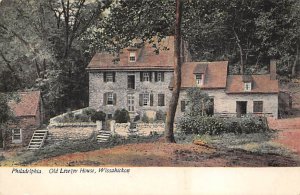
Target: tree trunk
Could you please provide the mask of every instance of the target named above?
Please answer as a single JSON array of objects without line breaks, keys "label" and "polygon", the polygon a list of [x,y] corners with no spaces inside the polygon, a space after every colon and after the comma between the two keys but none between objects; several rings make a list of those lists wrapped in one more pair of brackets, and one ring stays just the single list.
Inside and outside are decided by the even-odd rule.
[{"label": "tree trunk", "polygon": [[244,64],[243,55],[243,51],[242,47],[240,43],[240,40],[233,26],[233,31],[236,41],[237,45],[239,49],[240,57],[240,74],[244,74]]},{"label": "tree trunk", "polygon": [[296,55],[292,68],[292,77],[295,77],[297,73],[297,66],[299,59],[299,44],[297,44]]},{"label": "tree trunk", "polygon": [[181,29],[181,25],[182,11],[183,1],[181,0],[176,0],[176,15],[175,32],[174,47],[175,45],[174,56],[174,79],[172,95],[170,102],[168,111],[167,113],[165,131],[165,141],[171,143],[175,143],[174,132],[173,133],[174,125],[174,121],[180,92],[181,82]]}]

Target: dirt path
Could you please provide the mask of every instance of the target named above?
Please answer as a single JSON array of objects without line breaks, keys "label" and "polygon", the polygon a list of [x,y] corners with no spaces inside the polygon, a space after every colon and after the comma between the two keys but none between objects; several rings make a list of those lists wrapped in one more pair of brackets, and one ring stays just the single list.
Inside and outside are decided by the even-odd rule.
[{"label": "dirt path", "polygon": [[274,120],[270,119],[269,122],[269,126],[270,128],[278,130],[278,132],[279,134],[277,139],[273,141],[280,143],[281,144],[282,144],[288,148],[293,150],[294,151],[300,156],[300,118],[293,118],[289,119],[284,119]]}]

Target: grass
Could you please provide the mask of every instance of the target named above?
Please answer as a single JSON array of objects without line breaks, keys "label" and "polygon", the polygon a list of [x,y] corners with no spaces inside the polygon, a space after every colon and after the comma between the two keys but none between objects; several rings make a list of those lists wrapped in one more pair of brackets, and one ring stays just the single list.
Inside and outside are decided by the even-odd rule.
[{"label": "grass", "polygon": [[219,148],[236,149],[241,149],[246,151],[253,152],[259,154],[275,154],[285,156],[290,156],[293,154],[289,150],[279,144],[272,141],[272,140],[277,134],[273,132],[265,132],[263,133],[241,134],[225,134],[212,136],[208,135],[197,135],[193,138],[195,139],[199,139],[208,144]]},{"label": "grass", "polygon": [[151,136],[133,136],[126,138],[116,135],[112,136],[107,143],[98,143],[95,139],[77,140],[79,141],[68,140],[64,140],[60,142],[53,144],[45,145],[42,149],[34,151],[24,149],[19,151],[14,157],[7,159],[1,161],[1,155],[0,158],[0,166],[14,166],[19,165],[24,166],[43,159],[54,157],[66,154],[81,152],[85,152],[97,150],[107,148],[113,147],[118,145],[122,145],[132,143],[142,143],[153,142],[159,139],[160,135],[155,134]]},{"label": "grass", "polygon": [[274,154],[289,157],[293,155],[292,152],[281,145],[272,141],[277,135],[276,133],[271,131],[272,132],[266,132],[247,134],[237,134],[229,133],[231,134],[211,135],[206,135],[208,134],[201,135],[189,134],[191,135],[177,134],[176,139],[178,143],[191,143],[195,140],[200,140],[203,142],[220,149],[241,149],[246,151],[253,152],[259,154]]}]

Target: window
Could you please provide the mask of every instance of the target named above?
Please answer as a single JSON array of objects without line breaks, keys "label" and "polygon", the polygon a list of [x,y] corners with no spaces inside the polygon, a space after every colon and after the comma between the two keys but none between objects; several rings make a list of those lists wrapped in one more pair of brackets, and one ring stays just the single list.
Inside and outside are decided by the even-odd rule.
[{"label": "window", "polygon": [[143,93],[143,105],[145,106],[149,105],[150,99],[149,94],[145,93],[144,95]]},{"label": "window", "polygon": [[151,94],[147,92],[140,94],[139,97],[139,105],[142,106],[153,106],[153,94]]},{"label": "window", "polygon": [[104,75],[104,82],[115,82],[115,73],[113,72],[105,72]]},{"label": "window", "polygon": [[158,106],[165,106],[165,95],[163,94],[158,94]]},{"label": "window", "polygon": [[199,86],[203,84],[203,74],[196,74],[196,84]]},{"label": "window", "polygon": [[244,84],[244,91],[251,91],[251,82],[247,82],[245,83]]},{"label": "window", "polygon": [[135,89],[135,76],[133,75],[128,75],[128,80],[127,78],[128,82],[128,89]]},{"label": "window", "polygon": [[164,72],[155,72],[155,82],[164,82]]},{"label": "window", "polygon": [[143,81],[150,81],[150,73],[148,72],[144,72],[143,75]]},{"label": "window", "polygon": [[128,110],[129,112],[133,112],[135,110],[134,107],[134,94],[128,94],[127,97]]},{"label": "window", "polygon": [[21,143],[22,141],[22,133],[21,129],[12,129],[12,142],[15,143]]},{"label": "window", "polygon": [[103,105],[116,105],[116,94],[111,92],[107,92],[105,93],[104,94],[103,101]]},{"label": "window", "polygon": [[253,113],[262,113],[263,111],[263,101],[254,101],[253,104]]},{"label": "window", "polygon": [[130,62],[136,62],[136,57],[135,52],[130,52],[129,59]]}]

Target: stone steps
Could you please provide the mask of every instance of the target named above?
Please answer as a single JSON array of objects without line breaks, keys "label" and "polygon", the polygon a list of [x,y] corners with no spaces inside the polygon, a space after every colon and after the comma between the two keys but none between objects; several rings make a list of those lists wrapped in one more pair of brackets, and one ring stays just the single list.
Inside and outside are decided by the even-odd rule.
[{"label": "stone steps", "polygon": [[101,143],[103,143],[107,142],[111,135],[111,132],[109,131],[104,130],[100,130],[98,135],[97,136],[97,141]]},{"label": "stone steps", "polygon": [[40,149],[43,145],[46,138],[48,134],[48,130],[36,130],[33,135],[27,148],[29,150],[33,150]]}]

